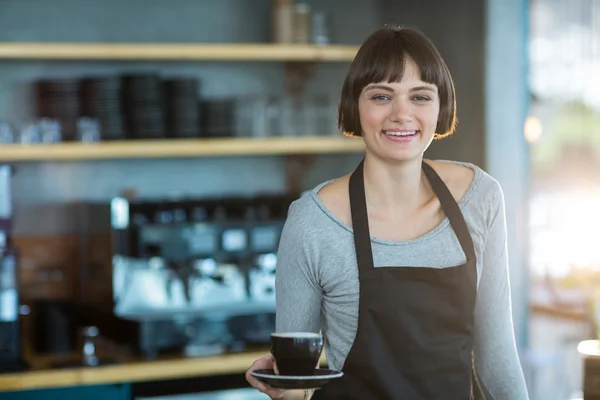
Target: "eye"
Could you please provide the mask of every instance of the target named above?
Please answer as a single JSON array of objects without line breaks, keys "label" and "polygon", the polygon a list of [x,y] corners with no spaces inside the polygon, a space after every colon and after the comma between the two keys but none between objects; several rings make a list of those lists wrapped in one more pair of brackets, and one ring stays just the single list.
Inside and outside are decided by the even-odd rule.
[{"label": "eye", "polygon": [[372,96],[372,99],[378,101],[383,101],[390,100],[390,97],[387,95],[381,94],[377,94]]},{"label": "eye", "polygon": [[431,101],[430,97],[423,95],[415,95],[412,99],[421,102]]}]

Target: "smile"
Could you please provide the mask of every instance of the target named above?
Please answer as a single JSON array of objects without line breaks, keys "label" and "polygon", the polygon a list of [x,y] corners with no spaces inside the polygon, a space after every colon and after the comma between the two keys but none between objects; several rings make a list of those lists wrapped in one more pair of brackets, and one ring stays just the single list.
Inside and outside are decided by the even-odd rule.
[{"label": "smile", "polygon": [[382,131],[385,135],[399,137],[406,137],[415,136],[420,131],[414,130],[410,131]]},{"label": "smile", "polygon": [[396,142],[411,142],[419,137],[420,130],[414,130],[392,131],[387,131],[383,130],[382,133],[388,140]]}]

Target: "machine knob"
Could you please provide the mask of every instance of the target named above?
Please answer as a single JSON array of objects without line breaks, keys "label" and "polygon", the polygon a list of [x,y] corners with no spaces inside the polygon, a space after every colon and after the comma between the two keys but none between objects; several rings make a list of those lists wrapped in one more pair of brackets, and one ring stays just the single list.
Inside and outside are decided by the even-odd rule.
[{"label": "machine knob", "polygon": [[82,338],[82,361],[84,365],[89,366],[96,366],[99,364],[99,360],[96,354],[96,349],[95,340],[99,334],[99,329],[95,326],[90,326],[82,328],[81,332]]}]

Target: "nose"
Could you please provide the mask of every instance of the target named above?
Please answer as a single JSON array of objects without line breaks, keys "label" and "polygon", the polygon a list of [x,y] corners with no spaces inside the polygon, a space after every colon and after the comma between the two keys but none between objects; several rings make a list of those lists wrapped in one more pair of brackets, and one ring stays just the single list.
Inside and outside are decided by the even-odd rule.
[{"label": "nose", "polygon": [[396,98],[392,105],[392,108],[390,114],[390,120],[394,122],[404,122],[412,120],[412,108],[410,103],[407,99],[401,98]]}]

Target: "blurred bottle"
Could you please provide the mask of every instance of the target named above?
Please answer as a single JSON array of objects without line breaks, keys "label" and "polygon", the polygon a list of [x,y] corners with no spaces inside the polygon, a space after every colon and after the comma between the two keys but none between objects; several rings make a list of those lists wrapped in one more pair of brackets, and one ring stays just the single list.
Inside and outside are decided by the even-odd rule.
[{"label": "blurred bottle", "polygon": [[306,44],[310,42],[311,36],[311,26],[310,17],[311,13],[310,6],[305,3],[297,3],[294,8],[294,43]]},{"label": "blurred bottle", "polygon": [[19,143],[24,144],[36,144],[42,142],[39,124],[35,123],[26,123],[20,131]]},{"label": "blurred bottle", "polygon": [[318,45],[327,45],[331,43],[331,30],[329,24],[330,23],[328,15],[324,12],[319,11],[313,13],[312,18],[311,30],[312,36],[312,43]]},{"label": "blurred bottle", "polygon": [[278,43],[293,43],[294,39],[294,6],[290,0],[274,0],[273,5],[272,30],[273,42]]},{"label": "blurred bottle", "polygon": [[99,142],[101,139],[101,129],[99,121],[95,119],[87,117],[82,117],[77,119],[76,126],[76,136],[78,141],[85,142]]},{"label": "blurred bottle", "polygon": [[15,140],[15,134],[12,125],[6,122],[0,122],[0,143],[3,144],[9,144],[14,142]]},{"label": "blurred bottle", "polygon": [[42,143],[49,144],[57,143],[61,142],[62,135],[60,122],[58,120],[47,118],[43,118],[38,122],[39,136]]}]

